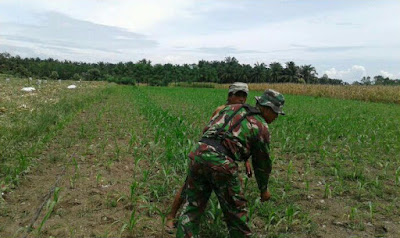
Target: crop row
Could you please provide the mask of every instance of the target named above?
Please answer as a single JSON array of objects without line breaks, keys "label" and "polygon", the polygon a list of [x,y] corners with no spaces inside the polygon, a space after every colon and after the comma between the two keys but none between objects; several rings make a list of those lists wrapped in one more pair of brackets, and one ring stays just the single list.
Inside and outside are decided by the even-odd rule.
[{"label": "crop row", "polygon": [[[284,94],[298,95],[302,95],[318,97],[325,97],[342,99],[357,100],[372,102],[378,102],[393,103],[400,104],[400,90],[399,86],[372,86],[350,85],[317,85],[301,84],[284,83],[280,84],[249,84],[250,90],[261,91],[265,90],[265,88],[273,88]],[[224,88],[226,89],[230,86],[226,84],[215,84],[214,86],[217,88]]]}]

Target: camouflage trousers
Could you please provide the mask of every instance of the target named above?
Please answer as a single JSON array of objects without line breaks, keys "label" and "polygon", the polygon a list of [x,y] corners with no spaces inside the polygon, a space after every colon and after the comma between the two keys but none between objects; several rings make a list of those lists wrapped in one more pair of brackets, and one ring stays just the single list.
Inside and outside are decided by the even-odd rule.
[{"label": "camouflage trousers", "polygon": [[233,160],[226,156],[221,156],[220,154],[213,152],[200,153],[197,151],[189,156],[191,160],[189,168],[185,192],[187,202],[184,206],[182,215],[179,219],[176,237],[199,237],[199,227],[200,217],[204,212],[212,191],[214,191],[218,199],[229,231],[230,237],[251,237],[251,231],[247,224],[248,220],[246,205],[247,202],[243,194],[238,173],[238,165]]}]

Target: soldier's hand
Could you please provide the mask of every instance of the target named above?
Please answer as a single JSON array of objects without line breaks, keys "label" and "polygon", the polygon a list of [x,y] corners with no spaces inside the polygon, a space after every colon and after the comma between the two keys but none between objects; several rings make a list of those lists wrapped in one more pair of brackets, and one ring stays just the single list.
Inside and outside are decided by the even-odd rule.
[{"label": "soldier's hand", "polygon": [[263,192],[262,192],[260,196],[261,196],[261,202],[264,202],[269,200],[271,196],[270,192],[267,190]]},{"label": "soldier's hand", "polygon": [[252,177],[252,171],[251,166],[249,161],[248,159],[245,163],[247,177],[250,178]]}]

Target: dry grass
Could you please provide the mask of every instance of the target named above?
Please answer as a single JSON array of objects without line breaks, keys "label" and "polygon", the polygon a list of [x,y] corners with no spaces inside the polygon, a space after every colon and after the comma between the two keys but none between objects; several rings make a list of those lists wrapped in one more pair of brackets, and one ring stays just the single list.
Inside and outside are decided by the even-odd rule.
[{"label": "dry grass", "polygon": [[[321,97],[328,97],[333,98],[357,100],[373,102],[378,102],[393,103],[400,104],[400,86],[362,86],[348,85],[344,86],[340,85],[314,85],[292,84],[286,83],[288,84],[249,84],[250,90],[262,91],[268,88],[274,89],[284,94],[299,95],[303,95]],[[216,83],[215,88],[228,88],[230,84],[226,84],[218,85]]]}]

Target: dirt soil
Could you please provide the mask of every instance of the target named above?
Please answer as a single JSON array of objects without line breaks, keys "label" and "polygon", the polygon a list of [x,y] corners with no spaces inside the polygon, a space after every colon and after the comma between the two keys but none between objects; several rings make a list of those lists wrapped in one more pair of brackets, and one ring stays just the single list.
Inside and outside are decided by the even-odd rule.
[{"label": "dirt soil", "polygon": [[[114,237],[118,236],[127,237],[160,237],[162,230],[161,219],[153,213],[144,213],[133,231],[128,231],[127,224],[130,218],[132,209],[136,209],[140,212],[146,209],[139,207],[134,208],[129,203],[130,186],[134,176],[139,179],[142,173],[135,174],[133,151],[124,148],[141,147],[141,150],[148,150],[147,146],[139,145],[140,138],[133,144],[129,146],[130,140],[129,133],[123,130],[124,125],[131,121],[121,121],[125,118],[134,117],[136,130],[140,131],[143,121],[132,103],[124,100],[121,108],[128,108],[125,113],[126,117],[114,114],[111,108],[119,98],[111,98],[84,111],[52,141],[42,153],[37,156],[35,165],[24,175],[18,187],[3,196],[5,202],[1,203],[0,220],[0,237]],[[50,217],[44,224],[40,232],[37,231],[47,212],[48,203],[52,201],[55,187],[61,188],[58,201],[53,212]],[[144,159],[137,164],[139,168],[143,166],[148,167]],[[170,237],[166,233],[163,237]],[[150,136],[143,134],[138,136]]]}]

